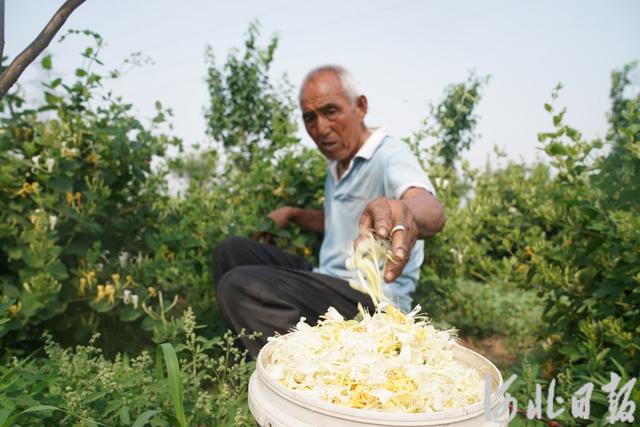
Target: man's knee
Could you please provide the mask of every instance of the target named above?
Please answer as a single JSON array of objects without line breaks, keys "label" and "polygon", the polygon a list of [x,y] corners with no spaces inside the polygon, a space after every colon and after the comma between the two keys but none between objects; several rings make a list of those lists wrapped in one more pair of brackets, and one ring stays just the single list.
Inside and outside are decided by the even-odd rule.
[{"label": "man's knee", "polygon": [[219,281],[216,291],[218,302],[221,307],[228,307],[231,305],[237,305],[241,300],[254,299],[264,285],[263,281],[261,281],[259,272],[255,272],[261,267],[255,266],[243,266],[234,268],[223,275]]},{"label": "man's knee", "polygon": [[247,242],[250,240],[243,237],[233,236],[221,241],[214,249],[212,256],[212,261],[211,265],[212,269],[212,275],[216,290],[223,275],[234,267],[234,259],[246,249]]},{"label": "man's knee", "polygon": [[245,247],[250,240],[246,238],[238,236],[233,236],[225,239],[218,243],[214,249],[213,254],[213,258],[214,264],[220,260],[228,258]]}]

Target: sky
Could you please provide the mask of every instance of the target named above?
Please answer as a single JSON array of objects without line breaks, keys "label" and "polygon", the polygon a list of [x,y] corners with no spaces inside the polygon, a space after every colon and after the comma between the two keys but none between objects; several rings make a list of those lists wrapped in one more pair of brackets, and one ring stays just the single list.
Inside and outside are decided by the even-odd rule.
[{"label": "sky", "polygon": [[[640,58],[640,2],[632,0],[603,1],[508,1],[332,0],[218,1],[190,0],[181,2],[162,0],[86,0],[67,21],[61,33],[69,29],[90,29],[101,34],[107,43],[102,56],[109,69],[117,67],[130,53],[140,51],[151,57],[155,63],[134,69],[108,86],[132,104],[140,117],[152,117],[156,99],[174,110],[173,133],[183,139],[186,146],[206,140],[203,108],[207,105],[205,47],[211,45],[220,65],[231,48],[242,46],[250,22],[259,20],[263,46],[276,34],[280,39],[271,72],[274,81],[286,75],[296,91],[308,70],[327,63],[344,65],[352,72],[369,101],[368,126],[383,126],[398,139],[410,135],[428,113],[428,104],[439,102],[447,85],[465,80],[471,71],[481,76],[491,75],[478,108],[480,137],[463,157],[476,167],[494,159],[493,145],[500,147],[511,159],[529,161],[542,157],[536,133],[551,129],[551,119],[542,107],[559,81],[564,85],[557,105],[567,107],[566,121],[590,139],[606,135],[611,71]],[[11,59],[32,41],[63,1],[59,0],[5,0],[5,54]],[[87,43],[76,38],[64,43],[52,42],[48,49],[57,73],[69,76],[81,62],[80,51]],[[35,93],[45,73],[34,63],[19,80],[28,93]],[[301,141],[313,145],[298,117]]]}]

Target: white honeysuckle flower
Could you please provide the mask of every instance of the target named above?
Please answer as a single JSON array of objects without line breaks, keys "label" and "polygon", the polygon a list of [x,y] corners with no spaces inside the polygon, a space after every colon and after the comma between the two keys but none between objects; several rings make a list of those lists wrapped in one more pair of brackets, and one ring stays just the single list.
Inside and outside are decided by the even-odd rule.
[{"label": "white honeysuckle flower", "polygon": [[118,256],[119,263],[121,267],[121,268],[125,268],[127,261],[129,257],[129,253],[125,251],[121,251]]},{"label": "white honeysuckle flower", "polygon": [[508,211],[510,212],[508,213],[514,214],[518,212],[518,209],[516,207],[512,206],[510,207],[509,207]]},{"label": "white honeysuckle flower", "polygon": [[[447,331],[437,331],[419,312],[418,306],[407,316],[389,304],[382,304],[372,315],[359,307],[361,320],[340,320],[341,316],[333,307],[312,327],[302,318],[291,333],[270,338],[271,351],[265,354],[266,370],[276,380],[292,390],[344,406],[386,411],[414,412],[431,412],[463,408],[481,401],[484,393],[484,384],[479,371],[462,364],[453,357],[454,340]],[[408,393],[406,388],[408,380],[418,387],[414,392]],[[377,402],[368,401],[366,395],[375,397]]]},{"label": "white honeysuckle flower", "polygon": [[11,150],[7,152],[7,156],[13,159],[13,160],[17,160],[21,161],[25,159],[24,154],[21,152],[15,150]]},{"label": "white honeysuckle flower", "polygon": [[45,162],[48,173],[50,173],[52,172],[55,165],[55,159],[51,158],[47,158]]},{"label": "white honeysuckle flower", "polygon": [[129,304],[131,300],[131,296],[132,292],[130,289],[125,289],[124,291],[123,300],[124,304]]},{"label": "white honeysuckle flower", "polygon": [[35,167],[38,168],[40,167],[39,160],[40,162],[41,155],[36,155],[31,158],[33,163],[34,163]]},{"label": "white honeysuckle flower", "polygon": [[51,230],[54,230],[56,226],[58,221],[58,217],[54,215],[50,215],[49,218],[49,225]]},{"label": "white honeysuckle flower", "polygon": [[136,308],[137,310],[138,306],[139,299],[138,295],[134,294],[133,293],[130,298],[132,304],[135,310]]}]

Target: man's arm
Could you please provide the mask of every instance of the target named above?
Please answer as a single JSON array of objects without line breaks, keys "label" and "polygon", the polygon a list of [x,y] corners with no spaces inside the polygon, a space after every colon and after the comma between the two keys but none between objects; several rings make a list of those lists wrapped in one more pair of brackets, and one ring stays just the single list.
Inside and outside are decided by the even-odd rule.
[{"label": "man's arm", "polygon": [[271,212],[268,216],[271,219],[282,229],[287,228],[290,221],[312,231],[322,233],[324,232],[324,213],[323,209],[305,209],[288,206],[284,206]]},{"label": "man's arm", "polygon": [[413,187],[407,190],[403,195],[401,200],[406,203],[416,222],[418,238],[422,238],[431,236],[442,230],[445,224],[446,220],[443,207],[437,199],[431,193],[424,189]]},{"label": "man's arm", "polygon": [[[445,221],[444,209],[438,200],[429,192],[421,188],[412,187],[405,192],[400,200],[380,197],[375,199],[366,206],[360,221],[360,227],[373,229],[380,237],[391,237],[391,247],[396,263],[388,262],[385,271],[385,281],[389,283],[399,276],[410,257],[410,253],[417,239],[430,236],[438,232],[444,227]],[[393,228],[401,225],[405,229],[399,229],[390,234]]]}]

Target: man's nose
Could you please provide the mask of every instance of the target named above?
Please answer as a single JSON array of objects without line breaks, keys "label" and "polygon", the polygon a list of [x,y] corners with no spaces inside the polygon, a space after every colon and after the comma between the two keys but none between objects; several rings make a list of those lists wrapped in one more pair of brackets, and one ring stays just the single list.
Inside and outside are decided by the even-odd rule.
[{"label": "man's nose", "polygon": [[319,136],[323,137],[328,135],[331,129],[329,121],[321,115],[319,115],[317,119],[317,129]]}]

